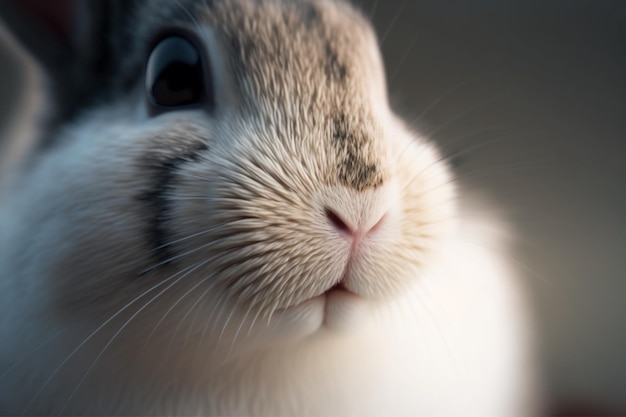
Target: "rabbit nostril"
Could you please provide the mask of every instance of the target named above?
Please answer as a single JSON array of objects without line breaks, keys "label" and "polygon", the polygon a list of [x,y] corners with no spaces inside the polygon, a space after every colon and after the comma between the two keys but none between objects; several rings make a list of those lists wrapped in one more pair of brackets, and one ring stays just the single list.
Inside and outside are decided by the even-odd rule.
[{"label": "rabbit nostril", "polygon": [[325,213],[329,221],[335,228],[341,232],[349,234],[352,234],[352,232],[345,222],[339,217],[336,213],[329,209],[325,209]]}]

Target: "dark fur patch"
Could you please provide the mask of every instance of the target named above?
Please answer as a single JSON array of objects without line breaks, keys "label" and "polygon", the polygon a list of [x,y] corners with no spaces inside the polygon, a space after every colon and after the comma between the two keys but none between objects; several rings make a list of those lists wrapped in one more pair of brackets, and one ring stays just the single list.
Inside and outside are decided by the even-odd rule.
[{"label": "dark fur patch", "polygon": [[361,191],[367,188],[376,188],[382,184],[382,179],[377,174],[377,168],[375,164],[369,164],[355,153],[348,153],[338,167],[339,171],[339,180],[345,185],[350,186],[360,191]]},{"label": "dark fur patch", "polygon": [[138,200],[147,204],[149,212],[151,213],[147,230],[148,245],[153,252],[156,261],[164,266],[169,264],[175,253],[172,247],[167,245],[171,241],[167,224],[171,219],[169,193],[174,189],[177,172],[182,164],[198,161],[200,152],[208,150],[208,146],[204,143],[198,143],[182,154],[163,157],[152,157],[147,162],[155,177],[154,187],[138,196]]},{"label": "dark fur patch", "polygon": [[344,83],[346,78],[348,74],[348,70],[346,65],[340,61],[338,54],[330,41],[327,41],[325,48],[327,57],[324,65],[324,69],[327,76],[330,80],[340,83]]},{"label": "dark fur patch", "polygon": [[334,121],[334,137],[335,141],[341,144],[345,144],[349,140],[353,139],[351,134],[348,129],[346,118],[344,113],[339,113]]},{"label": "dark fur patch", "polygon": [[313,28],[317,25],[320,20],[320,12],[317,5],[312,3],[308,3],[306,4],[302,4],[301,14],[302,16],[302,20],[305,25],[309,30]]},{"label": "dark fur patch", "polygon": [[338,180],[344,185],[355,189],[361,191],[367,188],[375,188],[381,185],[383,181],[382,177],[379,173],[376,165],[367,161],[363,156],[363,149],[368,139],[363,132],[357,134],[348,124],[346,117],[343,113],[339,113],[334,122],[334,143],[339,156],[338,171]]}]

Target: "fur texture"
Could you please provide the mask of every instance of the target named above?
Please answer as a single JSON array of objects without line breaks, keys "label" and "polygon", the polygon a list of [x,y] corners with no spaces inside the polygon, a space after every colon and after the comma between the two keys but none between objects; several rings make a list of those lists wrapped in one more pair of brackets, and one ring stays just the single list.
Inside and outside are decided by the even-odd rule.
[{"label": "fur texture", "polygon": [[[452,175],[434,146],[405,126],[389,109],[382,65],[374,33],[363,17],[346,3],[333,1],[218,0],[210,2],[130,2],[124,22],[110,28],[98,42],[110,65],[77,88],[90,100],[61,100],[63,78],[53,78],[55,99],[69,106],[42,138],[46,143],[8,187],[0,203],[0,367],[0,409],[6,414],[33,413],[200,415],[348,415],[513,416],[530,412],[527,329],[511,268],[500,258],[504,245],[484,232],[493,220],[458,222],[466,207],[459,199]],[[142,72],[154,38],[168,27],[182,27],[195,33],[206,53],[215,90],[215,108],[173,111],[152,117],[146,107]],[[372,232],[351,240],[328,219],[335,212],[347,229]]]}]

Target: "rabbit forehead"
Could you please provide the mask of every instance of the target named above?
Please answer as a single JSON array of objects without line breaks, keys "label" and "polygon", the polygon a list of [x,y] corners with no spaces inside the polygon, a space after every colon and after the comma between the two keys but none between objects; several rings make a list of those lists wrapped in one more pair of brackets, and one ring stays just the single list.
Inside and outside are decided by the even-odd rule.
[{"label": "rabbit forehead", "polygon": [[279,0],[254,1],[246,0],[229,0],[225,1],[215,1],[211,7],[201,8],[200,18],[220,34],[230,53],[231,63],[239,83],[254,89],[253,93],[275,98],[296,93],[310,99],[328,92],[330,97],[344,101],[347,95],[361,95],[368,90],[367,84],[376,84],[379,80],[371,80],[370,67],[380,70],[380,63],[372,59],[372,50],[378,49],[372,32],[369,26],[356,11],[346,4],[328,0],[291,1]]},{"label": "rabbit forehead", "polygon": [[[333,166],[328,179],[359,190],[380,186],[386,176],[380,160],[384,152],[381,146],[382,118],[374,109],[386,107],[383,73],[373,32],[363,18],[346,3],[321,0],[305,1],[288,1],[274,0],[260,1],[231,0],[216,1],[198,17],[215,31],[226,52],[243,111],[283,125],[301,140],[317,140],[316,147]],[[276,114],[280,114],[280,121],[276,121]]]}]

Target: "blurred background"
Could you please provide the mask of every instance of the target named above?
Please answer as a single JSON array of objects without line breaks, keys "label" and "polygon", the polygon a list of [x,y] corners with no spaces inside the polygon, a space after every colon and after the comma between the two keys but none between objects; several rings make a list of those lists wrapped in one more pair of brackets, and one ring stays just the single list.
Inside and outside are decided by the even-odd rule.
[{"label": "blurred background", "polygon": [[[494,203],[493,210],[504,215],[515,227],[515,250],[511,260],[522,269],[538,325],[540,355],[551,415],[626,415],[626,162],[626,0],[354,0],[373,20],[381,41],[392,99],[397,110],[439,144],[458,170],[460,183],[468,192],[487,193]],[[16,134],[10,122],[26,112],[37,91],[30,72],[14,52],[0,44],[0,127],[6,131],[0,138]],[[0,141],[0,153],[7,142],[5,138]]]},{"label": "blurred background", "polygon": [[494,211],[502,211],[516,227],[514,261],[522,268],[537,320],[546,389],[552,413],[563,415],[626,415],[626,185],[626,1],[544,0],[400,1],[362,1],[364,10],[371,12],[382,44],[391,92],[400,111],[410,119],[418,118],[420,130],[431,134],[448,155],[460,154],[454,161],[466,190],[487,192],[494,201]]}]

